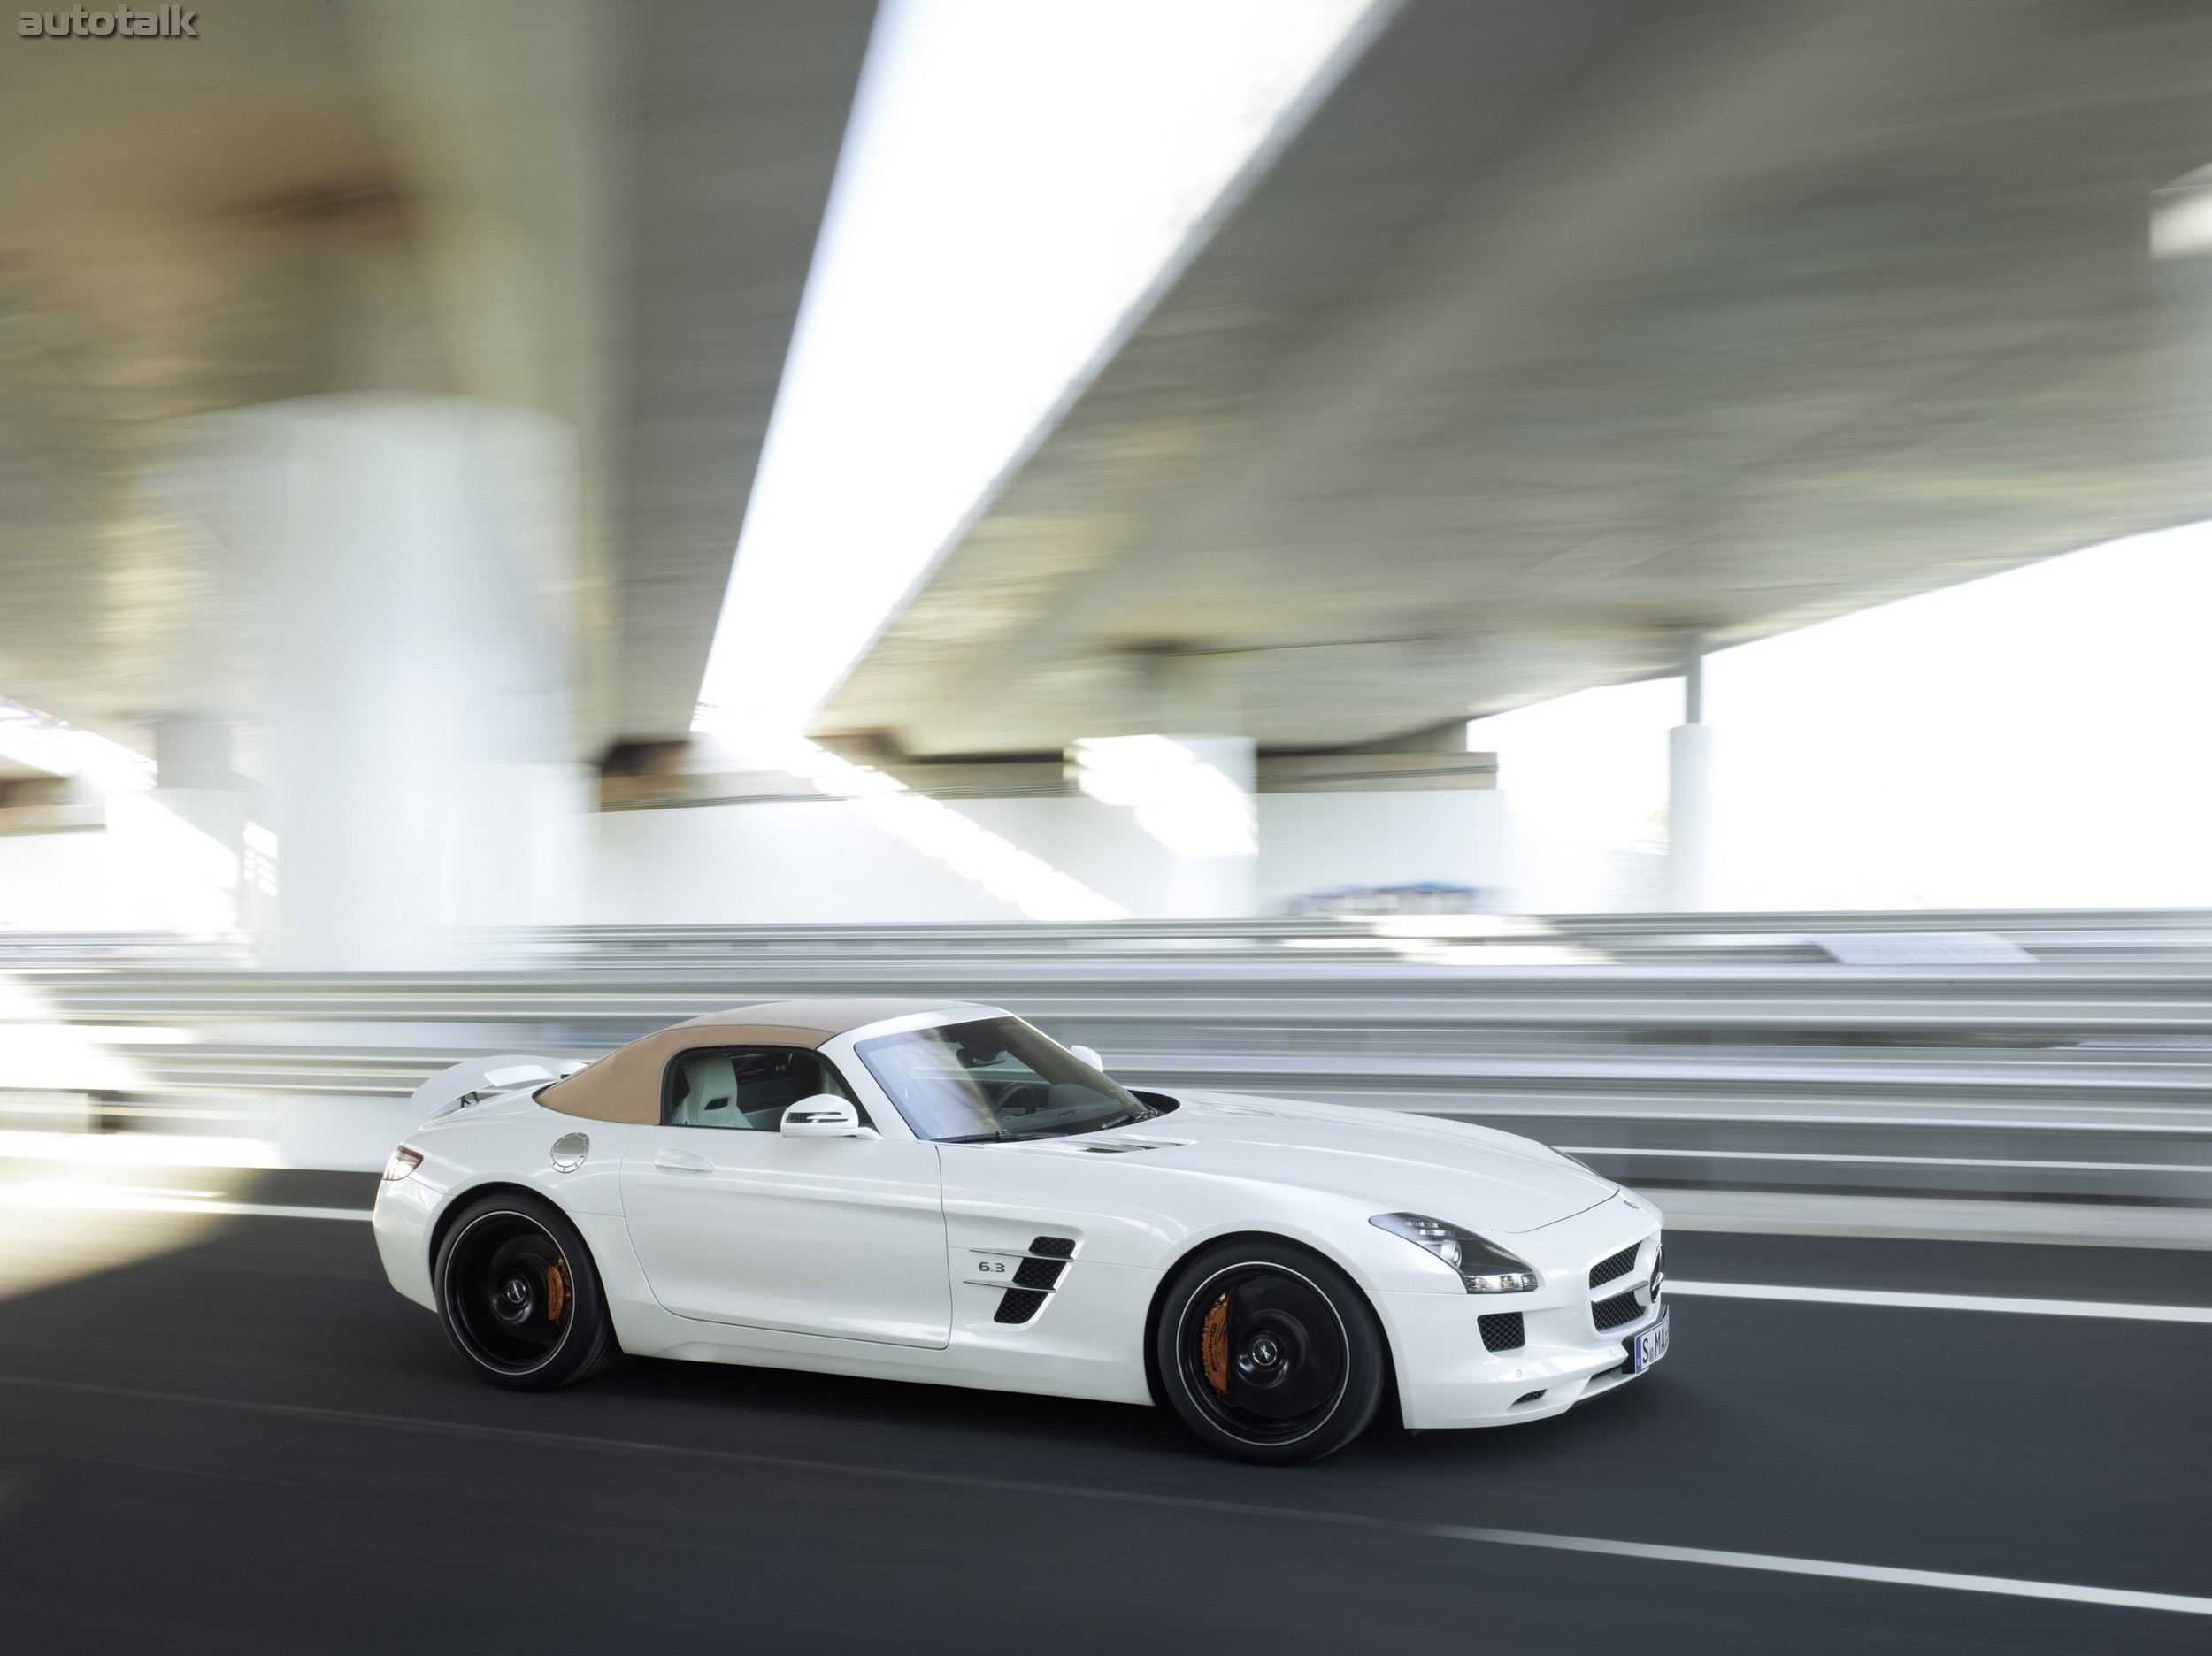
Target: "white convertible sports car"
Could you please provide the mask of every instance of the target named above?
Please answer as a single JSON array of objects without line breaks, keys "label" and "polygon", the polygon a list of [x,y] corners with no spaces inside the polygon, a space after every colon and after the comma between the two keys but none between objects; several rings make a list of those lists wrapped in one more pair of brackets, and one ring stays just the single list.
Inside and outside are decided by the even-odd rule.
[{"label": "white convertible sports car", "polygon": [[518,1057],[456,1067],[418,1094],[435,1113],[393,1154],[374,1208],[376,1245],[394,1287],[439,1315],[452,1345],[479,1374],[502,1387],[544,1389],[587,1378],[619,1352],[1168,1406],[1210,1446],[1244,1459],[1286,1463],[1325,1455],[1357,1438],[1391,1393],[1407,1428],[1488,1427],[1551,1416],[1640,1375],[1667,1351],[1660,1215],[1647,1202],[1540,1144],[1472,1125],[1369,1109],[1117,1085],[1087,1048],[1065,1048],[1006,1011],[972,1004],[819,1000],[749,1006],[660,1030],[582,1069]]}]

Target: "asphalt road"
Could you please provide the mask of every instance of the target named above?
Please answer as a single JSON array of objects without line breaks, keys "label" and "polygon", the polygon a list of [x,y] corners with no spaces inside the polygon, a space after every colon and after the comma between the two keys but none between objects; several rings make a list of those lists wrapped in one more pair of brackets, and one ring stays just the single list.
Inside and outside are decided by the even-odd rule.
[{"label": "asphalt road", "polygon": [[[1554,1422],[1491,1433],[1377,1433],[1336,1459],[1301,1470],[1258,1470],[1212,1460],[1156,1410],[636,1360],[596,1384],[545,1396],[507,1396],[466,1376],[427,1315],[386,1287],[362,1223],[229,1215],[179,1248],[0,1299],[0,1646],[11,1651],[870,1651],[991,1652],[2191,1651],[2212,1649],[2212,1617],[1502,1545],[1436,1532],[1463,1525],[2185,1594],[2212,1594],[2212,1326],[1744,1300],[1678,1300],[1672,1355],[1648,1378]],[[1678,1277],[2212,1305],[2212,1256],[2112,1250],[1676,1235],[1668,1264]],[[295,1184],[255,1200],[351,1200],[360,1184]]]}]

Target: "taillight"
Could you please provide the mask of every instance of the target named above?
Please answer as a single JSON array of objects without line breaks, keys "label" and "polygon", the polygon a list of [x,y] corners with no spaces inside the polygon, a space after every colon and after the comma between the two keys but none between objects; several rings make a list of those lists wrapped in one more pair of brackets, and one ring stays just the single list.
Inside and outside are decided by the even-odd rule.
[{"label": "taillight", "polygon": [[393,1152],[382,1173],[382,1180],[388,1182],[395,1182],[407,1178],[424,1161],[423,1153],[403,1144]]}]

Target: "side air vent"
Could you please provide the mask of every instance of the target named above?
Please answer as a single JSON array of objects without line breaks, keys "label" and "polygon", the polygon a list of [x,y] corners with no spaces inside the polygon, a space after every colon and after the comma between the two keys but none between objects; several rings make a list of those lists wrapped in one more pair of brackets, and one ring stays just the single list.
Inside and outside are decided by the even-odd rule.
[{"label": "side air vent", "polygon": [[1526,1344],[1523,1314],[1519,1312],[1485,1314],[1477,1319],[1481,1338],[1486,1350],[1495,1353],[1517,1349]]},{"label": "side air vent", "polygon": [[1076,1246],[1075,1239],[1063,1237],[1042,1236],[1033,1238],[1027,1250],[1032,1254],[1064,1260],[1071,1256]]},{"label": "side air vent", "polygon": [[1067,1268],[1066,1261],[1031,1258],[1022,1261],[1013,1278],[1014,1289],[1049,1291],[1056,1287]]},{"label": "side air vent", "polygon": [[1634,1321],[1647,1309],[1639,1304],[1635,1293],[1632,1292],[1594,1304],[1591,1308],[1594,1324],[1596,1330],[1602,1332]]},{"label": "side air vent", "polygon": [[1048,1297],[1046,1292],[1011,1287],[1005,1292],[995,1313],[994,1321],[1002,1324],[1024,1324],[1033,1318]]},{"label": "side air vent", "polygon": [[1627,1274],[1634,1269],[1640,1244],[1630,1246],[1601,1261],[1591,1268],[1588,1276],[1588,1286],[1595,1288]]},{"label": "side air vent", "polygon": [[1517,1407],[1540,1400],[1548,1394],[1544,1388],[1525,1393],[1516,1399],[1512,1407]]}]

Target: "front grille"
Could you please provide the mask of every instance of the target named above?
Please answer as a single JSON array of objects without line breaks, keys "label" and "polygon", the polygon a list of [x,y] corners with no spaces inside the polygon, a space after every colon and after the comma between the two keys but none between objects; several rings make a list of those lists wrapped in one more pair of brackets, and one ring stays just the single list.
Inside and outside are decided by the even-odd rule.
[{"label": "front grille", "polygon": [[1495,1353],[1517,1349],[1526,1344],[1523,1314],[1519,1312],[1484,1314],[1478,1320],[1480,1335],[1486,1350]]},{"label": "front grille", "polygon": [[1011,1287],[1005,1292],[995,1313],[994,1321],[1000,1323],[1024,1324],[1033,1318],[1049,1295],[1042,1292]]},{"label": "front grille", "polygon": [[1018,1269],[1013,1280],[1014,1288],[1023,1290],[1052,1290],[1068,1266],[1064,1260],[1031,1258],[1024,1260]]},{"label": "front grille", "polygon": [[1631,1292],[1594,1304],[1591,1308],[1594,1328],[1601,1332],[1634,1321],[1647,1308],[1638,1303],[1635,1293]]},{"label": "front grille", "polygon": [[1071,1257],[1076,1246],[1074,1238],[1048,1236],[1040,1236],[1032,1240],[1028,1252],[1033,1254],[1064,1260]]},{"label": "front grille", "polygon": [[1588,1276],[1588,1285],[1594,1289],[1627,1274],[1634,1269],[1640,1244],[1630,1246],[1598,1262],[1591,1268]]}]

